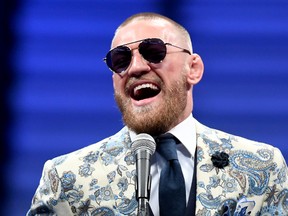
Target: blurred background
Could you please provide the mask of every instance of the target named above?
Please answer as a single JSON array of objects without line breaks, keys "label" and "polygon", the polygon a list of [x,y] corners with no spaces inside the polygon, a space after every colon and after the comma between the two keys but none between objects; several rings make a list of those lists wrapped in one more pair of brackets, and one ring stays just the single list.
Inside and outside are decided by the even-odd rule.
[{"label": "blurred background", "polygon": [[191,34],[195,51],[202,57],[205,65],[205,72],[202,82],[194,88],[195,99],[194,116],[201,122],[211,127],[220,129],[233,134],[272,144],[282,150],[284,157],[288,159],[287,139],[288,103],[288,0],[282,0],[155,0],[67,0],[1,0],[0,7],[1,30],[0,39],[0,61],[1,73],[0,78],[1,116],[0,127],[1,155],[0,159],[1,177],[1,215],[25,216],[40,178],[44,162],[49,159],[78,149],[115,133],[122,127],[121,117],[114,101],[111,74],[102,60],[108,50],[116,27],[126,18],[134,13],[148,11],[157,12],[170,17],[185,26]]}]

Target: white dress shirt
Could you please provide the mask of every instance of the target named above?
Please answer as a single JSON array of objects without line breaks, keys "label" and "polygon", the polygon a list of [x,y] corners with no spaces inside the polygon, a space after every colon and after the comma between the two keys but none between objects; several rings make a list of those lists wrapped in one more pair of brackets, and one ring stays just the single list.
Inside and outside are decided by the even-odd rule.
[{"label": "white dress shirt", "polygon": [[[186,204],[187,204],[189,197],[193,176],[194,168],[194,158],[196,147],[196,136],[195,121],[191,113],[191,115],[171,130],[167,132],[173,134],[182,143],[177,145],[177,153],[178,157],[184,177],[185,181],[186,195]],[[159,186],[160,174],[165,162],[161,155],[156,152],[152,157],[151,162],[151,170],[150,170],[152,177],[150,199],[149,203],[154,215],[155,216],[159,216]],[[133,131],[129,131],[132,142],[134,140],[136,135]]]}]

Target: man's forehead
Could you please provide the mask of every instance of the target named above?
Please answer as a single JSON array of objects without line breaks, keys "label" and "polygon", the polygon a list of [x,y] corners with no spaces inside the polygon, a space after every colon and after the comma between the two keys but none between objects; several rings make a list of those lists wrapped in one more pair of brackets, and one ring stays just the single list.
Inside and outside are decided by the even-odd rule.
[{"label": "man's forehead", "polygon": [[117,31],[112,42],[112,47],[118,46],[124,44],[134,41],[135,41],[147,38],[159,38],[165,41],[166,42],[172,42],[170,41],[166,41],[170,38],[174,37],[175,33],[175,29],[170,23],[165,20],[162,20],[159,19],[155,20],[142,20],[136,20],[129,23],[117,30]]}]

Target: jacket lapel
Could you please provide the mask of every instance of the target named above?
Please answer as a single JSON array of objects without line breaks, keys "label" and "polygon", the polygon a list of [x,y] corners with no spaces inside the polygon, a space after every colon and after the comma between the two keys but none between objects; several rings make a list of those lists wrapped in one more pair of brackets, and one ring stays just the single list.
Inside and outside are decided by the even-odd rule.
[{"label": "jacket lapel", "polygon": [[211,155],[220,147],[221,141],[215,133],[213,133],[213,130],[203,125],[196,121],[196,135],[197,157],[196,176],[195,193],[196,207],[195,211],[195,215],[208,213],[210,211],[209,208],[216,210],[222,201],[223,193],[221,187],[217,187],[213,188],[217,183],[220,179],[218,173],[221,172],[218,168],[214,167],[211,160]]},{"label": "jacket lapel", "polygon": [[197,159],[196,202],[196,208],[195,215],[205,215],[209,214],[213,215],[217,212],[222,212],[223,213],[225,206],[235,206],[237,199],[241,197],[245,192],[239,183],[239,179],[236,179],[233,175],[232,163],[222,169],[215,167],[212,162],[211,157],[216,152],[225,152],[231,157],[233,156],[235,147],[239,142],[237,138],[226,133],[209,128],[196,121],[196,131]]},{"label": "jacket lapel", "polygon": [[107,178],[107,186],[111,187],[111,191],[113,195],[113,199],[111,199],[111,206],[117,206],[117,210],[119,214],[124,215],[136,214],[138,204],[135,198],[135,159],[131,151],[131,141],[127,127],[125,127],[115,135],[108,139],[106,141],[102,146],[103,152],[101,156],[104,172],[108,173]]}]

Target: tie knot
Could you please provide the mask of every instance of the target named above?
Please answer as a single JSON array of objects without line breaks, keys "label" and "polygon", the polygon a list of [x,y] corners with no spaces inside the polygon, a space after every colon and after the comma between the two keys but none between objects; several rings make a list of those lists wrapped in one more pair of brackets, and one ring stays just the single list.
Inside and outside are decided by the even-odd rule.
[{"label": "tie knot", "polygon": [[157,137],[156,140],[157,145],[156,147],[156,151],[163,157],[167,160],[173,160],[178,159],[176,149],[176,145],[177,139],[173,135],[168,133],[169,134],[164,134]]}]

